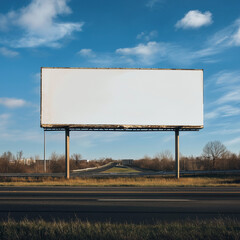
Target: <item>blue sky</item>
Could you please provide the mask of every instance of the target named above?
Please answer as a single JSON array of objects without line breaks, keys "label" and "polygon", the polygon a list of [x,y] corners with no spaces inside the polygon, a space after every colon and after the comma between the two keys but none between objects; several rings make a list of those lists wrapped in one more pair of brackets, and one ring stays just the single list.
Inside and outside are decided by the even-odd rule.
[{"label": "blue sky", "polygon": [[[240,31],[240,0],[204,0],[200,1],[184,0],[125,0],[121,1],[93,0],[86,1],[48,0],[0,0],[0,142],[0,153],[7,151],[17,152],[22,150],[25,157],[39,155],[41,159],[43,155],[43,131],[40,127],[40,67],[123,67],[136,68],[140,67],[153,68],[191,68],[204,69],[204,129],[198,132],[180,132],[180,150],[183,155],[198,155],[202,153],[202,149],[208,141],[218,140],[224,143],[229,150],[236,153],[240,151]],[[147,133],[79,132],[71,132],[70,153],[82,153],[83,158],[90,159],[105,157],[122,158],[139,158],[146,155],[153,156],[167,149],[174,153],[174,132]],[[64,134],[60,132],[46,133],[48,157],[52,152],[64,153]]]}]

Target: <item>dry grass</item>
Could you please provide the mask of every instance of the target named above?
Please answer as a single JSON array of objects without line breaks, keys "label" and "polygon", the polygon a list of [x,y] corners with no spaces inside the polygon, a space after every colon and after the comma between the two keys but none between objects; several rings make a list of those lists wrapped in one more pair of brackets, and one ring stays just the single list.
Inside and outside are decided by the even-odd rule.
[{"label": "dry grass", "polygon": [[107,222],[105,223],[98,222],[94,223],[86,222],[82,222],[76,219],[69,222],[61,221],[48,222],[41,220],[24,220],[17,222],[10,220],[6,222],[0,222],[0,239],[16,239],[20,240],[27,239],[36,240],[40,239],[57,240],[61,240],[66,239],[70,240],[77,239],[107,240],[111,239],[126,240],[145,240],[149,239],[156,240],[164,239],[185,240],[195,239],[199,240],[214,239],[222,240],[229,239],[240,239],[240,224],[239,220],[219,218],[220,219],[206,220],[194,220],[170,222],[171,223],[159,222],[151,225],[143,224],[133,224],[131,223],[119,224]]},{"label": "dry grass", "polygon": [[0,186],[110,186],[108,187],[115,186],[144,187],[150,186],[151,187],[182,187],[187,186],[191,187],[196,186],[202,187],[221,186],[225,186],[240,187],[240,177],[213,177],[185,177],[178,180],[172,177],[119,177],[97,178],[75,178],[67,180],[63,178],[41,177],[43,178],[4,178],[0,179]]}]

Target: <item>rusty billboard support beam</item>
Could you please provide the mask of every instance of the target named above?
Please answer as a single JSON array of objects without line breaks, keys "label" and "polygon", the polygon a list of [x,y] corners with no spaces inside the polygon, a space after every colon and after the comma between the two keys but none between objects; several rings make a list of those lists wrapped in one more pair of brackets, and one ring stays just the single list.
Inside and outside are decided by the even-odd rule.
[{"label": "rusty billboard support beam", "polygon": [[70,136],[69,131],[70,133],[69,128],[65,128],[65,178],[68,179],[70,178],[70,171],[69,156],[69,140]]},{"label": "rusty billboard support beam", "polygon": [[46,131],[44,128],[44,171],[46,174],[46,138],[45,133],[46,135]]},{"label": "rusty billboard support beam", "polygon": [[179,179],[180,175],[179,177],[179,165],[180,167],[179,160],[179,129],[176,129],[175,132],[175,167],[176,175],[176,179]]}]

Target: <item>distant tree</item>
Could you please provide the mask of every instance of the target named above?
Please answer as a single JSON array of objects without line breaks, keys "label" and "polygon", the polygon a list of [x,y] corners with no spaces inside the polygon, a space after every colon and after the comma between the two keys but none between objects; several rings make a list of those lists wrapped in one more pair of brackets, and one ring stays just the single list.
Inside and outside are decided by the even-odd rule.
[{"label": "distant tree", "polygon": [[165,159],[168,160],[173,160],[173,156],[170,150],[166,150],[162,152],[157,154],[156,155],[155,157],[161,160]]},{"label": "distant tree", "polygon": [[9,151],[8,152],[4,152],[1,157],[8,160],[8,161],[13,160],[15,160],[15,158],[13,154]]},{"label": "distant tree", "polygon": [[17,159],[17,160],[21,160],[23,157],[23,151],[22,150],[16,153],[18,154],[16,155]]},{"label": "distant tree", "polygon": [[59,157],[57,153],[55,152],[53,152],[50,157],[50,161],[51,160],[55,161],[58,160]]},{"label": "distant tree", "polygon": [[82,158],[81,154],[74,153],[73,155],[72,153],[71,159],[77,161],[81,160]]},{"label": "distant tree", "polygon": [[8,153],[10,152],[6,153],[6,151],[0,158],[0,172],[3,173],[7,173],[9,169],[9,161],[10,159]]},{"label": "distant tree", "polygon": [[49,166],[50,172],[54,173],[58,173],[66,171],[65,170],[65,156],[63,155],[59,155],[54,152],[55,153],[52,153],[50,157],[50,161]]},{"label": "distant tree", "polygon": [[215,168],[216,164],[216,160],[221,158],[225,156],[228,151],[224,144],[223,144],[219,141],[211,141],[206,144],[203,149],[203,157],[212,160],[212,165],[213,169]]}]

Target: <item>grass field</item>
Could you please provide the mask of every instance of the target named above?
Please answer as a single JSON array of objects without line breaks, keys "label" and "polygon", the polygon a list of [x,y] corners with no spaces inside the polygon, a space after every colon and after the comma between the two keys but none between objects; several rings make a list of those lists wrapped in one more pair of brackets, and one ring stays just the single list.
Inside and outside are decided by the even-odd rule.
[{"label": "grass field", "polygon": [[146,187],[185,187],[187,186],[192,187],[196,186],[203,187],[225,186],[240,187],[240,177],[194,177],[183,177],[178,180],[173,177],[118,177],[96,178],[74,178],[67,180],[63,178],[42,177],[40,178],[14,178],[2,177],[0,180],[0,186],[109,186],[109,187],[113,186]]},{"label": "grass field", "polygon": [[114,167],[112,168],[111,168],[101,173],[135,173],[140,172],[132,168],[126,167]]},{"label": "grass field", "polygon": [[5,239],[20,240],[27,239],[36,240],[40,239],[55,240],[59,240],[66,239],[70,240],[79,239],[103,240],[107,239],[128,240],[142,240],[149,239],[154,240],[169,239],[178,240],[203,239],[201,240],[212,239],[222,240],[229,239],[240,239],[240,222],[236,220],[230,219],[199,220],[183,221],[167,223],[161,222],[152,225],[142,224],[116,224],[108,222],[109,223],[98,223],[82,222],[76,219],[69,222],[60,221],[50,222],[46,222],[42,220],[34,220],[36,221],[25,220],[18,222],[10,220],[6,222],[0,222],[0,239],[4,240]]}]

